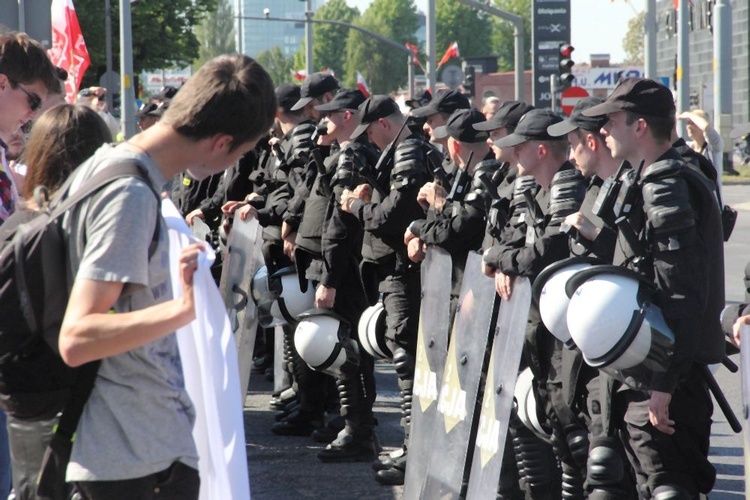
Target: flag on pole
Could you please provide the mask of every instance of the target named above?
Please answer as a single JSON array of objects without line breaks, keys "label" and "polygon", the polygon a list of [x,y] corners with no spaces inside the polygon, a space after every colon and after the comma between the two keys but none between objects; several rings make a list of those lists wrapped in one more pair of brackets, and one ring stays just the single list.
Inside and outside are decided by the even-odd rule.
[{"label": "flag on pole", "polygon": [[371,94],[368,86],[362,74],[358,71],[357,72],[357,87],[363,94],[366,98],[369,98]]},{"label": "flag on pole", "polygon": [[460,57],[459,48],[457,42],[454,41],[449,47],[439,62],[438,61],[437,68],[448,62],[452,58],[456,57]]},{"label": "flag on pole", "polygon": [[406,42],[405,45],[412,53],[412,60],[414,65],[419,67],[422,68],[422,66],[418,58],[418,55],[419,47],[415,45],[408,42]]},{"label": "flag on pole", "polygon": [[51,11],[52,46],[47,52],[53,64],[62,68],[68,72],[68,78],[65,83],[66,100],[70,103],[74,102],[84,74],[90,63],[90,59],[74,7],[72,0],[51,0]]}]

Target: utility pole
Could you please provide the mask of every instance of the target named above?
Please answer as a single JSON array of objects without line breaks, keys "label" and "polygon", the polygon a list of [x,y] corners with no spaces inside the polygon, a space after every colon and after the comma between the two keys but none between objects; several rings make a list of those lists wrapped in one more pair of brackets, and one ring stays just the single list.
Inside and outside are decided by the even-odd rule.
[{"label": "utility pole", "polygon": [[[732,8],[729,0],[715,0],[713,18],[715,22],[713,29],[714,41],[714,112],[715,124],[724,141],[724,168],[728,170],[732,167],[732,141],[729,136],[732,126],[732,111],[733,107],[732,90]],[[723,172],[718,172],[720,180]]]},{"label": "utility pole", "polygon": [[[677,114],[690,110],[690,95],[689,46],[689,4],[688,0],[679,0],[678,13],[677,46],[677,69],[676,73],[677,85]],[[686,123],[682,120],[678,120],[678,134],[684,138],[686,135]]]},{"label": "utility pole", "polygon": [[306,20],[305,29],[306,51],[306,67],[307,75],[311,75],[314,71],[313,66],[313,29],[311,20],[313,16],[311,0],[306,0],[306,9],[305,14]]},{"label": "utility pole", "polygon": [[238,54],[243,54],[243,21],[242,17],[243,13],[243,0],[237,0],[236,5],[237,15],[236,38],[236,48]]},{"label": "utility pole", "polygon": [[113,101],[114,83],[112,80],[113,72],[112,49],[111,13],[111,0],[105,0],[105,46],[106,68],[106,77],[105,86],[107,90],[106,97],[108,108],[111,113],[113,110]]},{"label": "utility pole", "polygon": [[457,0],[462,3],[506,20],[512,23],[514,27],[515,67],[515,99],[521,101],[525,101],[525,81],[524,74],[525,64],[524,33],[523,18],[519,16],[479,2],[474,0]]},{"label": "utility pole", "polygon": [[18,0],[19,11],[18,12],[18,31],[22,32],[26,32],[25,9],[25,0]]},{"label": "utility pole", "polygon": [[131,0],[120,0],[120,45],[121,95],[121,129],[126,140],[135,134],[134,112],[135,100],[133,85],[132,31],[131,20]]},{"label": "utility pole", "polygon": [[436,59],[436,47],[435,43],[436,39],[435,10],[435,0],[428,0],[426,22],[426,72],[428,87],[431,93],[434,97],[435,93],[437,76]]},{"label": "utility pole", "polygon": [[656,46],[657,30],[656,7],[656,0],[646,0],[646,7],[644,19],[644,47],[645,77],[651,79],[656,79],[657,65],[657,55]]}]

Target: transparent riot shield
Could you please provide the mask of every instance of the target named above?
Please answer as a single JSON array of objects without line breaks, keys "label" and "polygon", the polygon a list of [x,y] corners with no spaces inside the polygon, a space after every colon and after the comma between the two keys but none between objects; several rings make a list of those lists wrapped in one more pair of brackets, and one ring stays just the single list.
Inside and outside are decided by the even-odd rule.
[{"label": "transparent riot shield", "polygon": [[193,219],[193,223],[190,228],[192,233],[195,237],[201,241],[208,241],[208,237],[211,233],[211,230],[207,224],[200,218],[197,217]]},{"label": "transparent riot shield", "polygon": [[263,264],[262,250],[262,229],[257,220],[251,217],[244,221],[235,217],[227,245],[227,250],[221,276],[220,289],[224,298],[237,347],[241,389],[243,398],[247,390],[252,362],[255,339],[258,325],[258,314],[256,304],[252,301],[251,287],[252,279],[256,272]]},{"label": "transparent riot shield", "polygon": [[406,468],[404,499],[419,499],[421,490],[429,462],[428,458],[433,450],[432,433],[437,415],[437,401],[447,353],[450,322],[450,299],[452,266],[450,254],[438,247],[429,247],[421,267],[422,293],[415,368],[411,423],[408,453],[410,457]]},{"label": "transparent riot shield", "polygon": [[496,297],[493,280],[483,275],[480,254],[473,252],[468,256],[447,356],[437,407],[437,417],[433,430],[431,453],[426,456],[430,461],[421,497],[433,499],[457,498],[461,496],[474,443],[473,435],[476,430],[475,420],[478,394],[486,358],[486,354],[495,311]]},{"label": "transparent riot shield", "polygon": [[493,345],[488,370],[476,437],[466,499],[481,499],[492,498],[496,496],[501,469],[503,454],[513,402],[514,391],[531,301],[531,288],[528,278],[519,278],[514,283],[510,300],[501,302],[495,329]]},{"label": "transparent riot shield", "polygon": [[742,325],[740,333],[741,351],[741,368],[742,390],[743,403],[742,422],[744,430],[744,463],[746,476],[745,479],[745,486],[746,498],[750,498],[750,481],[747,477],[747,472],[750,471],[750,325]]}]

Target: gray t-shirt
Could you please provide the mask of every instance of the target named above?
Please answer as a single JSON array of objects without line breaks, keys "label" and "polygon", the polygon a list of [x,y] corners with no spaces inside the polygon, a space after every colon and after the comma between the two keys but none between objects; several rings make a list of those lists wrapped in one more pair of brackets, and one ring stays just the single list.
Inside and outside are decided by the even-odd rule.
[{"label": "gray t-shirt", "polygon": [[[197,453],[192,437],[195,412],[185,388],[176,335],[172,334],[123,354],[103,359],[93,391],[80,420],[66,477],[68,481],[116,480],[141,477],[166,469],[177,460],[197,469]],[[124,291],[114,307],[118,313],[139,310],[171,299],[168,238],[165,227],[161,224],[158,247],[149,261],[148,254],[155,226],[160,217],[158,202],[152,191],[139,178],[124,178],[115,181],[77,207],[64,221],[69,233],[69,277],[125,283]],[[108,166],[134,158],[147,169],[152,187],[159,193],[166,181],[150,157],[125,145],[117,147],[105,145],[75,171],[71,190],[75,191],[86,178]]]}]

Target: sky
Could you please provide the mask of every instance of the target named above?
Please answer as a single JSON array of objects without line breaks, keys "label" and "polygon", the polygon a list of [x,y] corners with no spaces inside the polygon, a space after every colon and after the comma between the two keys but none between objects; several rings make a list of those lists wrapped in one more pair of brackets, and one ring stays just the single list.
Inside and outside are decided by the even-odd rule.
[{"label": "sky", "polygon": [[[622,47],[622,41],[627,31],[628,20],[644,9],[646,0],[571,0],[571,43],[575,48],[573,60],[577,62],[588,62],[591,53],[610,53],[612,63],[621,62],[624,58],[624,51]],[[346,0],[349,5],[358,7],[362,12],[373,0]],[[418,9],[426,11],[427,0],[415,0]],[[441,52],[442,48],[437,48],[438,56]]]}]

